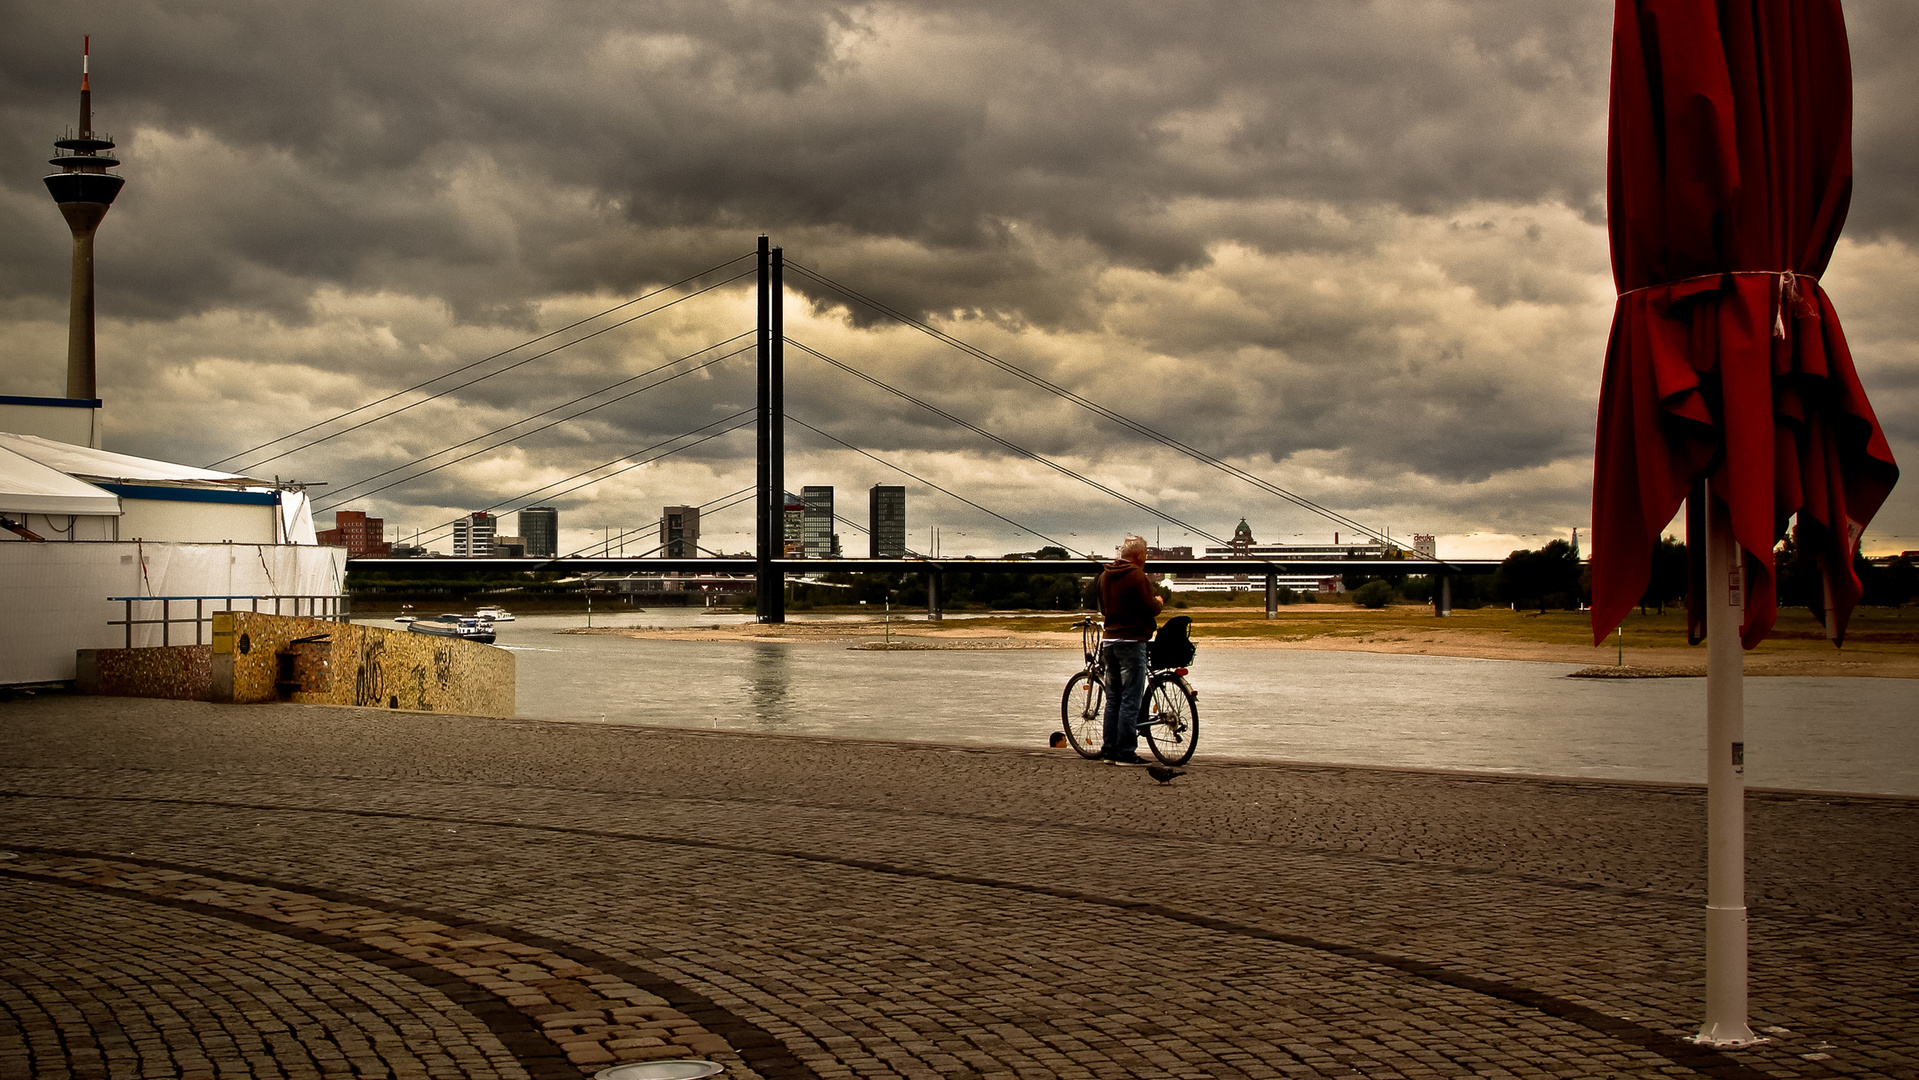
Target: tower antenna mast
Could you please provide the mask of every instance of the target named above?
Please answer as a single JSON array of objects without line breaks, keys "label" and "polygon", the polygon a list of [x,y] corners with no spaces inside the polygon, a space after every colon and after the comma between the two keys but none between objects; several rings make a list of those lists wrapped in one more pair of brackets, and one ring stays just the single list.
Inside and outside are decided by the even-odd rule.
[{"label": "tower antenna mast", "polygon": [[48,161],[62,171],[42,178],[70,227],[73,245],[66,397],[73,399],[97,399],[93,247],[95,232],[125,182],[123,177],[106,171],[120,161],[103,153],[116,145],[109,139],[96,136],[92,128],[90,93],[90,35],[83,36],[83,48],[79,130],[73,137],[56,140],[55,146],[64,153]]}]

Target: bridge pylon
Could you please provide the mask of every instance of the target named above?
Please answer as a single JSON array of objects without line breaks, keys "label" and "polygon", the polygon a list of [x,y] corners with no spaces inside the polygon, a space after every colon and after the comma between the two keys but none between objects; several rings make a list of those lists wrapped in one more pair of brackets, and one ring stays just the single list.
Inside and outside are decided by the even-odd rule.
[{"label": "bridge pylon", "polygon": [[785,557],[784,543],[785,488],[784,479],[783,350],[783,249],[770,246],[769,236],[761,235],[758,241],[758,431],[757,480],[756,621],[762,623],[784,623],[784,573],[774,562]]}]

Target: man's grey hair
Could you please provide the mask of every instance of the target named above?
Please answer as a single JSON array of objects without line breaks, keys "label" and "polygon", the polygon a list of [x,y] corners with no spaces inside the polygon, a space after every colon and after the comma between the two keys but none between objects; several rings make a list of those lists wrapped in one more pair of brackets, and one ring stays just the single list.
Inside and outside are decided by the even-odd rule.
[{"label": "man's grey hair", "polygon": [[1136,554],[1144,555],[1148,549],[1148,545],[1142,536],[1128,534],[1122,541],[1118,549],[1120,556],[1127,557]]}]

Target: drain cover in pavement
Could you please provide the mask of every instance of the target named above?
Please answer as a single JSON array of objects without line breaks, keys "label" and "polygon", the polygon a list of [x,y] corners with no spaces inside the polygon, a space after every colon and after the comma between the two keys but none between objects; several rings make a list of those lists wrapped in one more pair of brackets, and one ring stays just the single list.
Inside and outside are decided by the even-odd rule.
[{"label": "drain cover in pavement", "polygon": [[617,1065],[594,1073],[595,1080],[695,1080],[716,1075],[724,1070],[724,1066],[711,1061],[691,1059],[681,1060],[664,1060]]}]

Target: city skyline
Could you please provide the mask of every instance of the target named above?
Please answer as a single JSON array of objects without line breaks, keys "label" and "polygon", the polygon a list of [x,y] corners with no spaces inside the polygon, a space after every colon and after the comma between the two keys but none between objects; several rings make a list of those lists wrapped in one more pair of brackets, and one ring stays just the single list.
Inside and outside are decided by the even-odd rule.
[{"label": "city skyline", "polygon": [[[380,398],[741,254],[765,231],[790,260],[1382,532],[1435,535],[1442,554],[1488,558],[1588,529],[1593,411],[1613,295],[1604,232],[1604,133],[1610,9],[1562,5],[1304,4],[1290,10],[963,6],[798,4],[638,16],[521,5],[510,21],[421,10],[400,34],[398,9],[227,8],[190,33],[165,3],[135,10],[85,0],[55,7],[11,0],[2,57],[12,104],[0,119],[13,167],[0,174],[0,394],[58,395],[66,356],[67,229],[38,183],[50,141],[72,126],[81,34],[91,33],[94,125],[112,137],[127,185],[97,243],[98,367],[109,449],[204,464]],[[560,549],[751,485],[752,432],[737,432],[566,496],[539,486],[752,405],[751,357],[728,360],[572,422],[368,496],[355,482],[712,345],[752,327],[750,282],[738,282],[387,421],[285,458],[222,467],[311,480],[409,535],[518,492],[564,511]],[[1102,554],[1129,530],[1199,547],[1214,539],[1132,508],[788,348],[788,476],[908,487],[919,537],[938,526],[945,553],[998,554],[1050,542]],[[788,272],[787,335],[1219,538],[1242,516],[1276,539],[1327,537],[1340,527],[1138,438]],[[1897,457],[1919,451],[1919,201],[1910,199],[1919,14],[1897,4],[1849,4],[1855,68],[1855,195],[1848,227],[1824,281]],[[1919,492],[1903,484],[1864,538],[1868,552],[1919,548]],[[750,549],[752,513],[736,506],[701,518],[707,548]],[[460,47],[414,55],[398,42],[442,31]],[[888,464],[1036,530],[1024,534]]]}]

